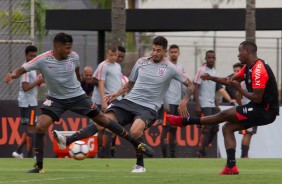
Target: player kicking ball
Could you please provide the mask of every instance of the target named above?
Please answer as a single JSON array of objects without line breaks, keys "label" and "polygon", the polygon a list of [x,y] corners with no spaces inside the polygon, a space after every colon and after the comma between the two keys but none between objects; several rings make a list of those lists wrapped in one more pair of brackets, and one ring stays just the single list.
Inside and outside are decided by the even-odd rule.
[{"label": "player kicking ball", "polygon": [[[250,100],[249,104],[242,105],[228,109],[214,115],[202,117],[190,117],[186,118],[178,116],[167,115],[167,121],[171,122],[172,125],[177,126],[185,126],[194,124],[201,125],[212,125],[227,122],[223,127],[223,133],[225,146],[227,154],[227,162],[225,168],[219,173],[223,175],[239,174],[239,170],[236,164],[235,154],[236,142],[234,134],[235,131],[243,130],[255,126],[261,126],[269,124],[275,121],[276,117],[279,113],[278,91],[275,77],[269,65],[257,57],[257,47],[255,43],[248,41],[244,41],[239,46],[239,51],[238,58],[241,63],[245,65],[240,71],[240,72],[230,78],[221,78],[205,74],[201,76],[202,79],[207,80],[211,80],[225,85],[229,85],[239,92],[241,94]],[[240,82],[244,80],[247,87],[247,91],[241,88]]]}]

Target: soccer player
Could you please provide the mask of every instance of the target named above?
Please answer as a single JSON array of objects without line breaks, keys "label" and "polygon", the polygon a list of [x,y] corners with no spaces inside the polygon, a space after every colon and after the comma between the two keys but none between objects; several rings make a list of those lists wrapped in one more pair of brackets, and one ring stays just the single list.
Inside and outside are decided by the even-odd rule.
[{"label": "soccer player", "polygon": [[[221,78],[205,74],[201,76],[202,79],[207,80],[212,80],[226,85],[230,85],[234,88],[241,94],[250,100],[249,104],[242,105],[225,110],[215,115],[207,116],[199,118],[200,117],[184,117],[169,115],[167,115],[167,119],[172,121],[174,126],[185,126],[193,124],[208,125],[218,124],[227,121],[223,127],[223,133],[227,155],[227,162],[225,168],[219,173],[224,175],[231,174],[239,174],[238,168],[236,165],[235,154],[236,142],[234,134],[235,131],[246,129],[255,126],[261,126],[269,124],[275,121],[277,115],[279,115],[278,89],[275,77],[269,65],[257,57],[257,48],[256,44],[250,41],[244,41],[239,46],[239,52],[238,57],[240,62],[245,65],[238,73],[230,78]],[[247,91],[241,88],[240,82],[244,80],[247,87]]]},{"label": "soccer player", "polygon": [[[162,123],[161,143],[162,153],[164,158],[168,157],[172,158],[176,157],[175,153],[176,149],[176,135],[177,127],[172,126],[169,122],[164,120]],[[178,111],[177,109],[183,95],[183,88],[181,82],[180,82],[176,80],[172,80],[169,87],[164,99],[164,107],[165,113],[169,113],[171,114],[178,115]],[[178,70],[183,72],[184,74],[184,69],[182,65],[178,62],[178,58],[180,54],[179,46],[174,44],[169,47],[169,60]],[[167,149],[169,146],[169,156]]]},{"label": "soccer player", "polygon": [[[94,86],[94,92],[92,97],[92,101],[97,104],[98,107],[104,112],[108,105],[106,101],[103,100],[103,97],[107,94],[113,93],[122,87],[122,78],[121,67],[119,63],[117,62],[118,54],[118,48],[113,46],[109,46],[106,53],[107,57],[106,60],[100,63],[94,73],[93,77],[97,79],[98,81],[98,86]],[[105,131],[103,127],[98,127],[99,131],[98,136],[99,147],[98,156],[102,158],[111,158],[111,146],[110,146],[112,142],[112,133],[107,130],[106,129]],[[120,97],[118,100],[122,98]]]},{"label": "soccer player", "polygon": [[[214,67],[216,59],[216,55],[214,51],[212,50],[208,50],[205,55],[205,65],[201,66],[196,75],[194,83],[195,85],[194,97],[195,101],[195,110],[198,117],[212,115],[217,113],[219,108],[216,102],[216,82],[208,80],[202,80],[200,76],[205,73],[207,73],[211,76],[215,76],[216,72],[215,68]],[[216,125],[203,125],[199,128],[201,128],[199,147],[197,154],[198,158],[207,157],[206,149],[208,145],[212,142],[213,138],[216,136],[219,129],[219,124],[214,124]]]},{"label": "soccer player", "polygon": [[[132,136],[122,127],[117,123],[105,116],[97,107],[85,93],[82,89],[79,81],[81,81],[79,70],[79,56],[71,50],[73,42],[72,36],[65,33],[59,33],[54,37],[53,44],[54,49],[46,52],[38,56],[21,67],[14,70],[6,75],[4,80],[8,84],[25,73],[34,70],[38,70],[41,72],[48,87],[47,98],[41,106],[42,114],[39,116],[35,134],[35,148],[36,162],[33,169],[29,170],[28,173],[44,173],[43,164],[43,158],[44,148],[43,140],[47,129],[54,121],[58,121],[61,116],[67,109],[77,113],[88,117],[98,124],[107,128],[131,142],[137,149],[141,149],[144,153],[152,157],[154,153],[152,149],[146,145],[132,138]],[[54,137],[58,139],[56,131],[53,131]],[[91,128],[97,130],[95,126]],[[62,143],[58,145],[62,148]],[[88,134],[90,132],[82,132]]]},{"label": "soccer player", "polygon": [[[33,155],[33,146],[34,128],[36,124],[38,117],[38,108],[37,95],[38,91],[37,90],[37,86],[41,84],[43,81],[42,75],[37,76],[36,71],[32,71],[26,73],[20,77],[20,88],[18,96],[18,104],[20,108],[21,120],[21,125],[25,125],[26,129],[22,136],[20,143],[18,146],[16,151],[12,153],[12,156],[16,158],[23,158],[22,149],[25,144],[26,144],[27,148],[27,157],[32,159]],[[25,55],[26,61],[24,62],[28,62],[33,59],[37,56],[37,49],[35,46],[31,45],[26,47],[25,51]]]},{"label": "soccer player", "polygon": [[[257,133],[257,126],[256,126],[243,130],[239,131],[239,134],[242,134],[243,136],[241,143],[241,158],[249,158],[248,155],[249,150],[251,141],[253,135]],[[236,95],[236,100],[238,105],[246,104],[249,103],[250,100],[246,98],[247,97],[241,95],[241,94],[237,92]],[[241,84],[242,88],[246,90],[246,85],[244,81],[242,81]]]},{"label": "soccer player", "polygon": [[82,89],[84,90],[87,95],[87,96],[91,98],[93,93],[94,85],[92,82],[93,68],[90,66],[86,66],[85,68],[84,66],[83,72],[81,78],[82,79],[81,84]]},{"label": "soccer player", "polygon": [[[171,62],[164,58],[167,51],[167,38],[159,36],[154,38],[152,48],[151,57],[144,57],[139,59],[134,66],[129,77],[129,82],[116,92],[105,96],[105,100],[108,102],[112,102],[106,110],[105,114],[110,118],[122,125],[132,124],[130,130],[131,135],[136,139],[141,138],[145,130],[149,128],[155,121],[157,117],[157,112],[163,103],[163,99],[172,79],[176,79],[188,87],[184,97],[181,101],[178,108],[178,113],[182,116],[187,117],[189,113],[186,106],[190,96],[194,89],[194,85],[189,78],[175,67]],[[137,163],[132,172],[145,172],[143,157],[141,152],[137,149]],[[76,133],[66,139],[67,145],[77,140]],[[128,91],[128,93],[121,101],[112,101],[123,94]],[[85,133],[80,139],[87,137]],[[89,126],[83,129],[89,129]]]}]

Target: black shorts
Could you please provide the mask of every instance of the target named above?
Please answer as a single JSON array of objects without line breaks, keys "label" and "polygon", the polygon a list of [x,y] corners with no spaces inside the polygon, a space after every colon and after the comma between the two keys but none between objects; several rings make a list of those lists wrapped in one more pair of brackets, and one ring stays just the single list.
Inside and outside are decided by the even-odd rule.
[{"label": "black shorts", "polygon": [[248,134],[249,135],[253,135],[257,133],[257,126],[253,126],[255,127],[251,127],[249,128],[244,130],[240,130],[239,133],[240,134],[244,134],[242,135]]},{"label": "black shorts", "polygon": [[[202,109],[201,107],[202,116],[208,116],[213,115],[217,113],[217,109],[214,107],[203,107]],[[215,128],[219,128],[219,125],[217,124],[215,125],[200,125],[201,128],[209,128],[207,129]]]},{"label": "black shorts", "polygon": [[123,100],[112,102],[108,107],[105,112],[111,112],[111,111],[115,113],[118,121],[122,126],[124,126],[128,124],[132,124],[136,119],[140,119],[144,121],[146,124],[146,128],[144,129],[147,129],[156,121],[157,117],[157,112],[152,109],[140,105],[125,99],[121,99]]},{"label": "black shorts", "polygon": [[25,125],[34,126],[36,125],[38,117],[38,107],[36,106],[31,106],[27,107],[20,107],[21,120],[21,124]]},{"label": "black shorts", "polygon": [[245,105],[241,105],[236,107],[236,114],[238,119],[242,125],[246,127],[246,129],[255,126],[260,126],[269,124],[275,121],[277,114],[277,112],[273,110],[271,110],[271,108],[266,110],[262,105],[258,105],[251,102]]},{"label": "black shorts", "polygon": [[90,118],[92,118],[96,116],[100,113],[100,109],[91,100],[86,94],[83,94],[83,95],[76,97],[65,99],[58,99],[51,97],[48,96],[46,100],[44,102],[41,107],[42,111],[42,114],[45,114],[49,116],[54,120],[52,121],[59,121],[60,118],[63,113],[68,110],[72,111],[81,115],[86,116]]}]

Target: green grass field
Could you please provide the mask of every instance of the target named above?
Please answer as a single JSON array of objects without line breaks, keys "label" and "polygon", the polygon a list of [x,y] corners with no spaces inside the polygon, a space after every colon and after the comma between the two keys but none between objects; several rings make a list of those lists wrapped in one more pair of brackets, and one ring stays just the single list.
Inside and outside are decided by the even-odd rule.
[{"label": "green grass field", "polygon": [[82,161],[78,161],[71,159],[61,159],[51,158],[45,159],[44,167],[47,172],[44,174],[30,174],[24,173],[34,164],[34,159],[18,159],[0,159],[0,184],[5,183],[36,183],[69,184],[74,183],[81,184],[88,183],[111,184],[115,183],[126,184],[132,183],[164,184],[168,183],[172,184],[177,183],[199,183],[203,184],[220,183],[238,183],[242,184],[259,183],[282,183],[282,159],[238,159],[237,164],[240,170],[240,175],[222,176],[218,174],[225,164],[225,159],[150,159],[145,159],[146,169],[146,173],[131,173],[132,168],[135,163],[135,159],[86,159]]}]

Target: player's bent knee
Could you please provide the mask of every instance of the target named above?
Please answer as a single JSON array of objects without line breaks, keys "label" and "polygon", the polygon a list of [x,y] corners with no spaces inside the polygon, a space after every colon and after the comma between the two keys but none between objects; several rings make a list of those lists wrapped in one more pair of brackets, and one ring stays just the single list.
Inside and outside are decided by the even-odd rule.
[{"label": "player's bent knee", "polygon": [[94,123],[96,123],[101,126],[106,127],[108,124],[108,120],[109,122],[108,118],[103,114],[101,113],[99,114],[92,119],[96,122]]},{"label": "player's bent knee", "polygon": [[143,133],[137,130],[131,130],[130,133],[134,139],[137,139],[141,137]]}]

